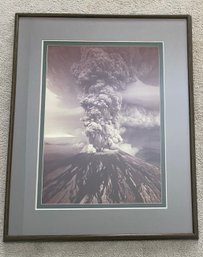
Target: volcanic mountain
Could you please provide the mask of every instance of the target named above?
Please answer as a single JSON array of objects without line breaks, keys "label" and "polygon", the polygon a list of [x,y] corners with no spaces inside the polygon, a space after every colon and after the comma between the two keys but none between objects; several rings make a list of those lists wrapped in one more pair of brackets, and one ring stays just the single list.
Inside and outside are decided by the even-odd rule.
[{"label": "volcanic mountain", "polygon": [[111,151],[92,153],[79,153],[67,159],[63,165],[51,171],[44,177],[43,186],[43,194],[42,203],[63,204],[71,204],[75,203],[82,204],[99,204],[134,203],[159,203],[161,199],[160,169],[155,166],[119,150],[113,150]]}]

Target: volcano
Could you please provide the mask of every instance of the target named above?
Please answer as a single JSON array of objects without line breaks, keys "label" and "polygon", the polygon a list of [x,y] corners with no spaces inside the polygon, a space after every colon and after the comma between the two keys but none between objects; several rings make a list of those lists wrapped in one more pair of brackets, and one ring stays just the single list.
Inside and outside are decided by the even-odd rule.
[{"label": "volcano", "polygon": [[43,190],[42,203],[45,204],[97,204],[114,204],[118,203],[122,204],[131,203],[160,203],[161,199],[161,193],[160,172],[159,168],[139,158],[137,158],[119,150],[112,150],[112,151],[89,153],[79,153],[67,159],[62,165],[47,173],[43,180]]}]

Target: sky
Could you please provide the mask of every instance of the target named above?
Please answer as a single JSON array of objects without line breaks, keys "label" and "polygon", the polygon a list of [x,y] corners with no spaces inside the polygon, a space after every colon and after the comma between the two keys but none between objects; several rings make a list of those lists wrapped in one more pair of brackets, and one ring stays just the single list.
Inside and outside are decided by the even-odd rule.
[{"label": "sky", "polygon": [[[134,155],[141,149],[148,148],[160,150],[160,84],[159,51],[158,47],[124,46],[120,47],[116,46],[103,46],[102,49],[110,54],[115,53],[120,54],[137,79],[130,82],[120,94],[122,98],[121,125],[120,129],[123,142],[121,145],[121,149],[133,155]],[[80,93],[75,79],[71,71],[72,64],[80,62],[82,46],[57,46],[48,46],[46,85],[45,114],[45,138],[62,137],[70,138],[76,142],[83,142],[87,143],[87,138],[84,133],[84,126],[81,120],[85,113],[83,108],[80,105]]]}]

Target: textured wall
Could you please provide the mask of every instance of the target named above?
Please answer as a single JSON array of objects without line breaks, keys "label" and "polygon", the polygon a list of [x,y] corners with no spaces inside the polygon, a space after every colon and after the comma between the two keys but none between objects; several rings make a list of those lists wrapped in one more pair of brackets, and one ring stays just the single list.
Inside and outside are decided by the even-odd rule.
[{"label": "textured wall", "polygon": [[3,224],[4,194],[5,186],[6,162],[9,120],[9,112],[12,68],[12,49],[13,39],[14,13],[19,12],[48,12],[81,13],[123,14],[191,14],[193,19],[193,26],[194,90],[196,141],[197,169],[197,180],[199,215],[199,221],[200,237],[199,241],[142,241],[137,241],[95,242],[78,242],[56,243],[2,243],[2,239],[0,239],[0,257],[16,257],[39,256],[43,257],[86,256],[132,256],[136,257],[140,256],[173,257],[185,256],[194,257],[202,256],[203,250],[203,156],[203,75],[203,0],[142,0],[77,0],[35,0],[31,1],[23,0],[1,0],[0,7],[0,106],[0,205],[0,233],[2,236]]}]

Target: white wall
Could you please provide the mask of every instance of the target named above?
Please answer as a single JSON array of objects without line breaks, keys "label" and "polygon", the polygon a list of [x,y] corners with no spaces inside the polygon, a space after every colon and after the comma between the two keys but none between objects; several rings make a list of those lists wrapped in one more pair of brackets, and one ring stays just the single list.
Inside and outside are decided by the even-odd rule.
[{"label": "white wall", "polygon": [[[170,256],[177,257],[181,256],[194,257],[202,256],[203,252],[203,176],[203,74],[203,0],[197,0],[113,0],[34,0],[30,1],[26,0],[0,0],[0,179],[0,231],[1,235],[0,244],[0,257],[23,257],[32,256],[51,257],[80,256],[93,257],[106,256],[111,257],[116,256],[120,257],[139,256],[168,257]],[[200,237],[199,241],[185,241],[181,240],[169,241],[126,241],[104,242],[79,242],[39,243],[2,243],[4,202],[5,181],[7,148],[9,120],[9,112],[12,70],[12,52],[14,21],[14,12],[43,12],[76,13],[129,14],[188,14],[192,15],[193,21],[193,47],[194,69],[194,88],[196,143],[197,169],[197,180],[199,215],[199,221]]]}]

